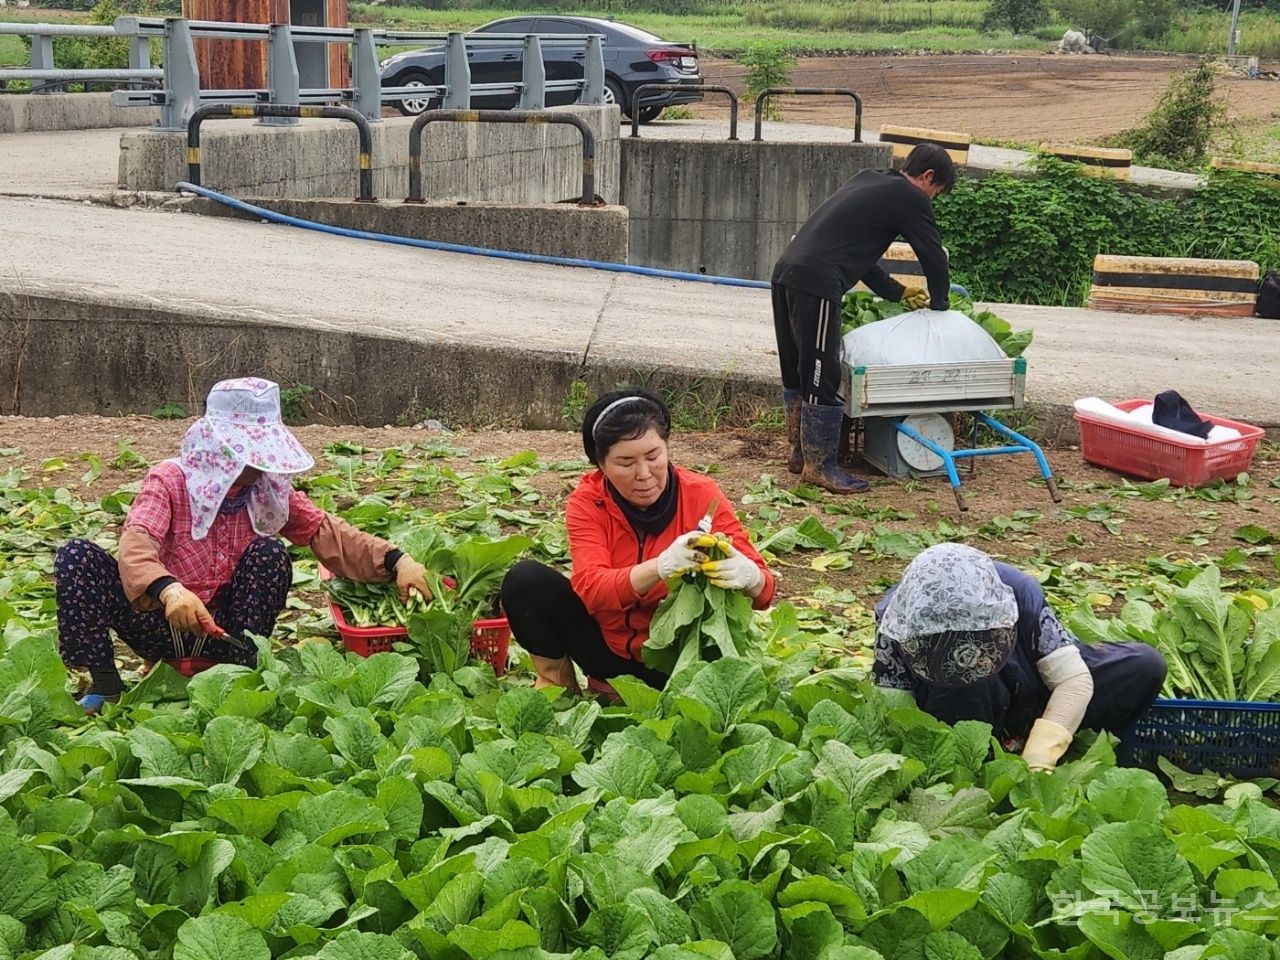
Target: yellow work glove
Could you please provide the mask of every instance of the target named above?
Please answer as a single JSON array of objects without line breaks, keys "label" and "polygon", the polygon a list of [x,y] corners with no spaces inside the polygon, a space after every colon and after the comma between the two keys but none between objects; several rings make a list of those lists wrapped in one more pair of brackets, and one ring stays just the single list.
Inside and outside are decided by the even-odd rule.
[{"label": "yellow work glove", "polygon": [[917,287],[906,287],[902,296],[900,302],[914,310],[921,309],[930,304],[930,298],[928,293],[925,289]]},{"label": "yellow work glove", "polygon": [[180,631],[197,635],[202,634],[221,635],[223,632],[198,596],[180,583],[176,582],[167,586],[159,595],[159,600],[163,608],[166,619],[171,626]]},{"label": "yellow work glove", "polygon": [[764,574],[752,560],[733,547],[731,543],[724,542],[722,549],[725,555],[723,559],[704,562],[701,566],[702,571],[713,585],[728,590],[736,590],[750,593],[758,588],[764,580]]},{"label": "yellow work glove", "polygon": [[1072,741],[1072,735],[1064,726],[1042,717],[1035,721],[1021,755],[1032,771],[1051,772],[1056,766],[1057,762],[1066,751]]}]

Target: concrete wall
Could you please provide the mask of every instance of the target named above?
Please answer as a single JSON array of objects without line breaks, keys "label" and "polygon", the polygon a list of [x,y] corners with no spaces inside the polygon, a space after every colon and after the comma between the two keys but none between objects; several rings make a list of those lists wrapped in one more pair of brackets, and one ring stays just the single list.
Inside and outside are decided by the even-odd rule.
[{"label": "concrete wall", "polygon": [[695,409],[724,409],[727,417],[741,423],[776,403],[776,379],[728,375],[722,378],[643,365],[631,357],[585,363],[578,352],[538,351],[514,341],[509,347],[480,346],[465,339],[433,341],[299,325],[195,302],[179,310],[128,303],[89,291],[75,297],[0,292],[0,339],[20,346],[15,355],[0,358],[0,413],[28,416],[145,414],[170,401],[199,411],[209,382],[252,373],[288,385],[307,384],[315,388],[308,398],[310,419],[366,425],[418,422],[429,414],[456,425],[501,425],[573,429],[563,418],[563,404],[574,382],[586,382],[589,393],[598,394],[640,377],[652,390],[673,390]]},{"label": "concrete wall", "polygon": [[622,140],[621,203],[630,210],[631,263],[715,275],[768,279],[780,253],[796,230],[829,194],[861,169],[887,169],[891,162],[891,146],[876,144],[828,143],[665,141],[650,139]]},{"label": "concrete wall", "polygon": [[160,118],[160,107],[114,107],[110,101],[111,93],[54,94],[14,94],[0,95],[0,134],[31,132],[123,127],[145,127],[154,125]]},{"label": "concrete wall", "polygon": [[[581,135],[570,125],[434,123],[425,128],[422,183],[428,199],[487,201],[506,203],[552,203],[581,196]],[[303,120],[296,126],[266,126],[254,120],[206,120],[201,129],[204,186],[242,196],[317,198],[351,198],[357,194],[357,134],[352,123],[334,120]],[[185,132],[128,132],[121,137],[118,184],[128,190],[165,191],[187,177]],[[388,118],[372,125],[374,192],[380,198],[403,199],[408,193],[408,144],[413,118]],[[596,135],[596,192],[608,203],[618,202],[619,113],[616,107],[565,107],[588,121]]]},{"label": "concrete wall", "polygon": [[[371,204],[348,200],[303,200],[272,198],[249,198],[249,202],[286,215],[340,227],[418,239],[554,256],[626,262],[628,251],[628,217],[626,209],[618,206],[582,207],[575,204],[552,204],[548,205],[432,202],[418,205],[389,200]],[[166,202],[165,208],[175,208],[205,215],[253,218],[212,200],[192,196]]]}]

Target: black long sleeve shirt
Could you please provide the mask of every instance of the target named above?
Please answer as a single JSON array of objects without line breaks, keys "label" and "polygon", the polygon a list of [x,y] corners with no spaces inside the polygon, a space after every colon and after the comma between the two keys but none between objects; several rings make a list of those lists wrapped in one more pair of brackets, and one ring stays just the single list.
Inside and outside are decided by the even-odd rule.
[{"label": "black long sleeve shirt", "polygon": [[837,303],[860,280],[879,296],[892,301],[899,301],[905,289],[877,264],[891,243],[901,236],[912,248],[926,275],[932,310],[948,310],[950,284],[948,263],[928,195],[899,172],[863,170],[838,189],[806,221],[776,263],[772,281]]}]

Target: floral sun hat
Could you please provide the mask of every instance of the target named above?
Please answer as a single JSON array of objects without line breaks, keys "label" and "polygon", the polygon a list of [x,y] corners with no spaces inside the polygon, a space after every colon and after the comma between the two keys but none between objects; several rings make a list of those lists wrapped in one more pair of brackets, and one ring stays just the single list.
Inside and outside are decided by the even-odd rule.
[{"label": "floral sun hat", "polygon": [[1015,645],[1018,610],[1013,590],[1002,581],[992,559],[980,550],[959,544],[945,543],[923,550],[909,565],[881,618],[880,632],[898,647],[912,672],[928,683],[946,687],[966,687],[993,675],[1004,667]]},{"label": "floral sun hat", "polygon": [[263,474],[248,490],[247,507],[256,534],[273,537],[287,522],[293,476],[307,471],[315,462],[282,422],[279,385],[260,378],[240,378],[217,382],[208,396],[205,416],[190,427],[183,441],[177,462],[185,477],[192,516],[192,538],[198,541],[206,536],[227,497],[228,492],[246,466],[255,468]]}]

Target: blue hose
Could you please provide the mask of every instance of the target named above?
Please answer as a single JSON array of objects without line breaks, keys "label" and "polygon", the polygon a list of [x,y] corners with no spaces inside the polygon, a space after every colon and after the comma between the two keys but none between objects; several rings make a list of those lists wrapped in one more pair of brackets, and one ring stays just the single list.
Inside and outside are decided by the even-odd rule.
[{"label": "blue hose", "polygon": [[176,189],[199,195],[268,221],[356,239],[372,240],[406,246],[453,253],[476,255],[515,261],[592,269],[663,279],[698,282],[757,289],[770,289],[770,283],[765,281],[706,275],[610,262],[509,251],[396,236],[328,225],[278,213],[187,182],[179,182]]},{"label": "blue hose", "polygon": [[[192,193],[271,222],[357,239],[372,240],[406,246],[453,253],[476,255],[515,261],[600,270],[663,279],[696,282],[755,289],[770,289],[771,284],[766,281],[683,272],[611,262],[510,251],[410,238],[333,226],[278,213],[188,182],[177,183],[177,190]],[[968,298],[968,290],[957,284],[951,284],[951,291]]]}]

